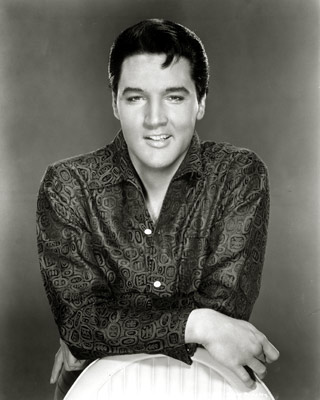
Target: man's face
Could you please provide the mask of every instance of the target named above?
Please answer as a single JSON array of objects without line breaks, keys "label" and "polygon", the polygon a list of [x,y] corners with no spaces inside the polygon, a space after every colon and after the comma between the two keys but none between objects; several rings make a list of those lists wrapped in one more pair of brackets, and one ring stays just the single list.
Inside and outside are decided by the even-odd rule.
[{"label": "man's face", "polygon": [[205,97],[198,103],[195,84],[191,77],[189,60],[182,58],[165,68],[161,67],[167,57],[163,54],[144,54],[132,55],[124,60],[118,87],[117,98],[113,102],[115,116],[120,120],[121,126],[128,148],[131,159],[136,169],[139,174],[149,170],[161,170],[171,173],[176,171],[187,152],[195,129],[196,120],[203,118],[205,107]]}]

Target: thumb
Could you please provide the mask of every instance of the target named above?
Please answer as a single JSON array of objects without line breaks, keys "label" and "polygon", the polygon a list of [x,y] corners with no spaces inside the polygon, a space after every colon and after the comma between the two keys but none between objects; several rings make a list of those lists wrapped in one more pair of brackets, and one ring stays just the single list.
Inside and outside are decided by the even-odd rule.
[{"label": "thumb", "polygon": [[63,365],[63,356],[61,346],[55,356],[54,364],[52,370],[50,379],[50,383],[52,384],[56,383],[58,379],[62,369]]}]

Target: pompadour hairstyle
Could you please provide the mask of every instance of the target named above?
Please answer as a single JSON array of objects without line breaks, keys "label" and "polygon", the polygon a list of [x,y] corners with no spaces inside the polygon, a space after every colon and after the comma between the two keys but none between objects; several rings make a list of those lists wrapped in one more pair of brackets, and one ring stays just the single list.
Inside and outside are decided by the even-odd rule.
[{"label": "pompadour hairstyle", "polygon": [[118,85],[120,79],[122,64],[127,57],[137,54],[147,53],[154,54],[166,54],[166,59],[162,66],[164,68],[168,67],[170,64],[181,57],[185,57],[190,62],[191,70],[191,77],[195,84],[199,102],[208,91],[209,75],[209,66],[207,56],[203,44],[196,34],[182,25],[170,21],[159,19],[146,19],[124,30],[116,39],[111,48],[109,56],[108,73],[110,86],[115,96],[117,95]]}]

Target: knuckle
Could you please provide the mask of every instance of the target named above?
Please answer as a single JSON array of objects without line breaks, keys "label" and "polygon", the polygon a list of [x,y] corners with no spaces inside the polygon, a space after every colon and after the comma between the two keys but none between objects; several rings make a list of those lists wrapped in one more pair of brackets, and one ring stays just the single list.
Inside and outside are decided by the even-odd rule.
[{"label": "knuckle", "polygon": [[239,375],[241,380],[245,383],[247,384],[248,383],[252,380],[251,379],[247,372],[243,371],[240,371]]},{"label": "knuckle", "polygon": [[249,321],[241,320],[242,325],[243,323],[243,327],[244,327],[252,332],[252,330],[253,332],[255,328]]},{"label": "knuckle", "polygon": [[262,333],[260,331],[260,334],[258,336],[259,339],[261,344],[269,342],[268,341],[268,340],[266,336]]},{"label": "knuckle", "polygon": [[75,365],[71,364],[73,365],[69,365],[69,371],[75,371],[79,369],[79,367]]},{"label": "knuckle", "polygon": [[258,343],[254,343],[252,346],[252,352],[254,355],[258,355],[261,354],[261,345]]},{"label": "knuckle", "polygon": [[259,374],[266,375],[267,371],[267,368],[263,365],[261,365],[258,372]]},{"label": "knuckle", "polygon": [[252,387],[254,385],[254,381],[249,377],[246,377],[242,379],[243,383],[248,387]]},{"label": "knuckle", "polygon": [[267,374],[267,370],[266,369],[263,371],[256,372],[257,375],[260,379],[264,379]]},{"label": "knuckle", "polygon": [[267,370],[265,369],[266,370],[259,375],[261,375],[260,378],[263,379],[265,378],[267,374]]},{"label": "knuckle", "polygon": [[77,367],[73,362],[67,361],[69,362],[65,362],[64,365],[66,370],[69,371],[73,371],[77,369]]}]

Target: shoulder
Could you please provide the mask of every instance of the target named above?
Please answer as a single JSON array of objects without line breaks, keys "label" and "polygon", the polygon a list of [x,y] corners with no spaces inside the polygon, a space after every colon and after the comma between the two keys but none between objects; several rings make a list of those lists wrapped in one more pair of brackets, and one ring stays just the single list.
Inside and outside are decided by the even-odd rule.
[{"label": "shoulder", "polygon": [[104,177],[111,174],[115,164],[114,159],[116,151],[112,143],[93,151],[68,158],[55,162],[48,166],[43,179],[46,185],[53,183],[63,185],[76,187],[79,186],[85,186],[89,188],[99,187],[103,182]]},{"label": "shoulder", "polygon": [[215,171],[218,173],[227,172],[230,174],[236,174],[240,172],[247,174],[256,173],[267,176],[268,172],[267,167],[263,160],[253,151],[249,149],[241,147],[238,147],[229,143],[223,142],[217,143],[210,141],[203,141],[201,144],[201,150],[204,169],[212,172]]}]

